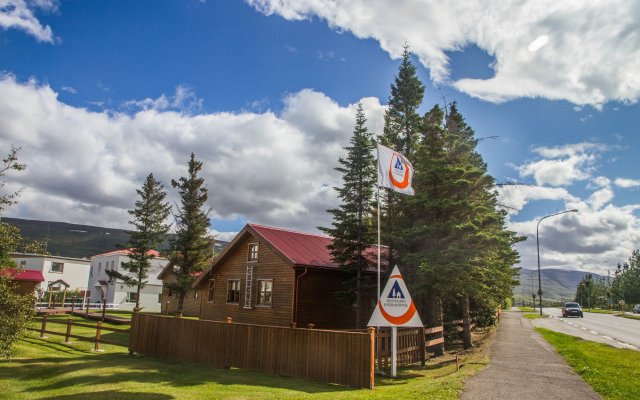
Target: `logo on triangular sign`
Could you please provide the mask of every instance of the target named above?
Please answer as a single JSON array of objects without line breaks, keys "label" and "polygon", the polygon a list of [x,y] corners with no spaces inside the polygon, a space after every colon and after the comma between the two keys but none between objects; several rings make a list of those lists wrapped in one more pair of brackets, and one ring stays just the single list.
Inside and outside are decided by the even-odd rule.
[{"label": "logo on triangular sign", "polygon": [[395,266],[390,277],[381,294],[375,309],[367,326],[388,327],[398,326],[409,327],[424,327],[398,268]]}]

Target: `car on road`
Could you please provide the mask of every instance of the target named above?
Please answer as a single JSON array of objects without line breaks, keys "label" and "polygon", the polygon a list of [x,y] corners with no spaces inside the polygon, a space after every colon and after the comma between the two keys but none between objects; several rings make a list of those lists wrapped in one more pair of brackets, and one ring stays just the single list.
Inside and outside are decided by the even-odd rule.
[{"label": "car on road", "polygon": [[634,308],[633,309],[633,313],[640,314],[640,304],[636,304]]},{"label": "car on road", "polygon": [[579,303],[573,302],[566,302],[562,308],[562,317],[568,317],[573,316],[583,318],[583,311]]}]

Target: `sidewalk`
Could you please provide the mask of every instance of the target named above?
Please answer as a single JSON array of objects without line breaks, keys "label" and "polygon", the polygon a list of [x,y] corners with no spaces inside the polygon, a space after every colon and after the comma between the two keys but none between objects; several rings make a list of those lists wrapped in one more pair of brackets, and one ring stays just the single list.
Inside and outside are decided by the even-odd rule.
[{"label": "sidewalk", "polygon": [[579,377],[541,336],[534,330],[530,321],[521,317],[520,312],[503,312],[498,330],[490,351],[491,358],[487,368],[483,371],[467,380],[461,399],[468,400],[498,399],[503,400],[548,400],[552,399],[573,400],[596,400],[601,398],[594,390]]}]

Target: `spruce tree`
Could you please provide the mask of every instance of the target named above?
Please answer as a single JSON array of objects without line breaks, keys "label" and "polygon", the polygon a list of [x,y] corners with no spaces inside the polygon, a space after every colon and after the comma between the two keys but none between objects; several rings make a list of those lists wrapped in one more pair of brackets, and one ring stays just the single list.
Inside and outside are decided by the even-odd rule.
[{"label": "spruce tree", "polygon": [[348,282],[350,286],[347,292],[355,295],[356,307],[356,328],[363,326],[361,307],[362,309],[363,272],[372,266],[372,261],[365,255],[366,250],[371,247],[375,240],[375,228],[371,223],[374,210],[374,186],[376,182],[376,162],[374,154],[375,144],[373,136],[365,126],[366,120],[362,105],[358,104],[355,127],[350,142],[350,146],[345,147],[348,157],[339,159],[340,166],[335,169],[342,174],[343,186],[335,188],[342,203],[336,208],[327,211],[333,215],[332,228],[318,228],[333,237],[334,241],[329,247],[333,260],[345,271],[355,277]]},{"label": "spruce tree", "polygon": [[[379,139],[382,144],[400,152],[411,161],[417,145],[422,123],[422,119],[417,110],[422,102],[425,88],[417,76],[415,67],[411,61],[411,53],[405,45],[402,62],[397,75],[391,87],[391,95],[385,117],[384,133]],[[398,251],[404,252],[402,233],[406,221],[405,217],[407,196],[396,193],[389,188],[382,191],[382,206],[383,214],[382,223],[383,241],[388,247],[389,266],[393,267],[396,263],[395,257]],[[406,272],[410,272],[408,277],[411,281],[414,274],[412,269],[407,270],[406,266],[400,266]]]},{"label": "spruce tree", "polygon": [[188,172],[186,177],[182,177],[177,181],[172,179],[172,186],[178,189],[180,197],[180,204],[175,215],[176,227],[176,234],[172,244],[173,253],[172,260],[175,266],[176,282],[172,287],[176,289],[179,295],[179,300],[177,310],[178,314],[182,313],[186,293],[190,290],[195,278],[195,274],[203,271],[213,256],[213,247],[211,239],[208,234],[208,229],[210,222],[210,209],[206,208],[208,193],[204,180],[198,174],[202,168],[202,162],[196,160],[193,152],[188,163]]},{"label": "spruce tree", "polygon": [[164,201],[166,196],[163,185],[154,178],[153,174],[149,174],[146,179],[141,189],[135,190],[140,198],[135,203],[135,208],[127,212],[134,218],[128,222],[136,228],[128,233],[129,239],[126,247],[129,253],[129,261],[121,265],[123,271],[107,270],[110,279],[119,279],[127,285],[136,288],[136,301],[135,310],[140,310],[140,292],[146,285],[151,261],[155,256],[151,251],[156,250],[165,239],[170,227],[166,222],[171,210],[170,204]]}]

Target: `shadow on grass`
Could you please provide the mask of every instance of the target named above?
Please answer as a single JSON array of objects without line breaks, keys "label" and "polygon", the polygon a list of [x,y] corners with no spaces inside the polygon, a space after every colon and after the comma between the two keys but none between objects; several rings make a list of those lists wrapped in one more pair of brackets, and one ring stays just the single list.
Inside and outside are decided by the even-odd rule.
[{"label": "shadow on grass", "polygon": [[64,395],[49,397],[49,399],[68,400],[103,400],[126,399],[158,400],[164,400],[175,399],[175,397],[169,395],[152,393],[136,392],[135,393],[116,391],[102,391],[100,392],[96,392]]},{"label": "shadow on grass", "polygon": [[[233,385],[262,386],[309,393],[319,393],[342,392],[356,390],[348,387],[311,382],[296,378],[283,377],[273,374],[234,369],[214,369],[210,367],[144,356],[130,356],[123,352],[98,354],[74,349],[70,346],[34,338],[25,338],[24,342],[32,349],[37,346],[45,348],[44,352],[64,352],[60,357],[47,357],[24,359],[15,359],[9,363],[0,363],[0,380],[20,378],[21,382],[30,381],[24,392],[34,393],[60,390],[71,387],[81,387],[90,390],[93,386],[102,385],[118,387],[128,383],[138,383],[156,385],[167,385],[171,387],[191,387],[207,383],[223,385]],[[100,399],[92,393],[86,393],[86,398],[79,395],[57,398],[85,398]],[[115,397],[106,395],[112,393],[119,397],[119,392],[110,392],[96,392],[97,396]],[[169,397],[147,397],[155,400]]]}]

